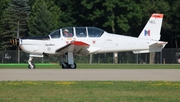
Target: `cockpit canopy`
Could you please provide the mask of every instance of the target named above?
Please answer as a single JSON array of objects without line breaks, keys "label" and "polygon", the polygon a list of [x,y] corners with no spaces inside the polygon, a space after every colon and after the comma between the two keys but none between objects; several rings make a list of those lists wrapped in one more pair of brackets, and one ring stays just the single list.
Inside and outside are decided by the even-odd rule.
[{"label": "cockpit canopy", "polygon": [[66,38],[71,37],[83,38],[87,37],[91,38],[92,37],[101,37],[102,35],[105,31],[101,29],[94,27],[65,27],[67,28],[63,28],[56,30],[49,34],[49,37],[52,39],[57,39],[63,36],[64,37],[68,37]]}]

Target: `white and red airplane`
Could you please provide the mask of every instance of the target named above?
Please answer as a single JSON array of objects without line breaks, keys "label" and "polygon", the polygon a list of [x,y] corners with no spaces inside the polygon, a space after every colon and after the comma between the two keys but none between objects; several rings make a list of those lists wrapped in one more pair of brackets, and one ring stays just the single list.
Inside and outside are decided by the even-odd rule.
[{"label": "white and red airplane", "polygon": [[[74,55],[79,55],[77,54],[86,55],[93,53],[119,52],[128,51],[132,51],[135,53],[143,53],[156,52],[160,52],[168,42],[160,41],[159,42],[160,37],[161,25],[162,27],[163,14],[153,13],[155,14],[152,14],[149,20],[140,34],[138,38],[136,37],[125,36],[116,34],[109,33],[101,29],[94,27],[68,27],[59,29],[54,31],[48,35],[44,37],[32,37],[15,39],[10,42],[16,44],[17,43],[24,52],[29,53],[28,68],[31,69],[35,69],[35,65],[32,61],[33,57],[42,57],[46,55],[56,54],[60,56],[61,60],[60,60],[62,68],[64,69],[69,68],[74,69],[76,68],[76,64],[74,61]],[[64,61],[65,56],[67,59],[67,61]]]}]

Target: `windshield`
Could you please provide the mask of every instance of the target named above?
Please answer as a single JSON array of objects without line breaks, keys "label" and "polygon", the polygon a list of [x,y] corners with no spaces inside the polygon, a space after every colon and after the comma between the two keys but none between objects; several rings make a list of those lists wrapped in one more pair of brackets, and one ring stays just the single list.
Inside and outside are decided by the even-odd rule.
[{"label": "windshield", "polygon": [[104,32],[104,30],[98,28],[92,27],[88,27],[88,36],[91,37],[101,37]]},{"label": "windshield", "polygon": [[59,38],[60,38],[60,30],[57,30],[53,31],[51,34],[50,32],[50,36],[52,39]]}]

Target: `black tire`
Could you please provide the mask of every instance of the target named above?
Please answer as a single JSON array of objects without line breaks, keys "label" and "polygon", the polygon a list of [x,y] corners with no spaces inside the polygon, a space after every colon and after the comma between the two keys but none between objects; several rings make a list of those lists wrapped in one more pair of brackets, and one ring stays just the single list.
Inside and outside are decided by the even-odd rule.
[{"label": "black tire", "polygon": [[62,66],[62,69],[76,69],[77,66],[75,62],[74,65],[70,65],[66,62],[60,66]]},{"label": "black tire", "polygon": [[71,64],[69,67],[72,69],[76,69],[77,66],[75,62],[73,67],[72,65],[71,67]]},{"label": "black tire", "polygon": [[68,69],[69,66],[67,62],[63,62],[65,63],[62,63],[61,67],[62,65],[62,69]]}]

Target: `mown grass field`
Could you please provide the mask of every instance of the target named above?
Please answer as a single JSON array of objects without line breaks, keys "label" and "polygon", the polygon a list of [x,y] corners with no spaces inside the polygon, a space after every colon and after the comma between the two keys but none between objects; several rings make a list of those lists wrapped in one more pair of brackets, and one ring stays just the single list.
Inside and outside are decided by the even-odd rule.
[{"label": "mown grass field", "polygon": [[[77,69],[180,69],[180,64],[77,64]],[[0,64],[0,69],[26,69],[28,65],[29,64]],[[36,69],[61,69],[61,65],[60,67],[59,64],[53,63],[49,63],[51,64],[36,64]]]},{"label": "mown grass field", "polygon": [[62,81],[45,81],[47,82],[41,81],[1,81],[0,84],[0,102],[179,102],[180,100],[180,82],[152,81],[154,82],[148,81],[74,81],[70,82]]}]

